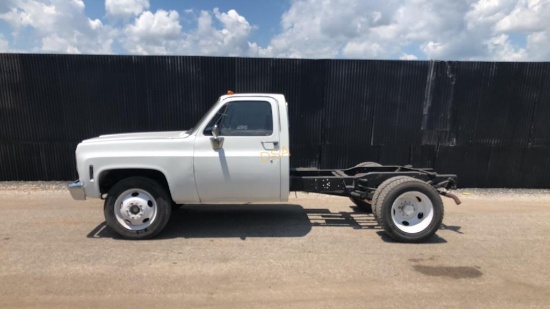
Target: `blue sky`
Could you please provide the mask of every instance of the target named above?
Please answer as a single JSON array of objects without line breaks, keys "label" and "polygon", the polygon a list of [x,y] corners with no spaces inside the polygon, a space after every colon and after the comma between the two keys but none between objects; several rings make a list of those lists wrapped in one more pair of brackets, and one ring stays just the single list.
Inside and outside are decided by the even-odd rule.
[{"label": "blue sky", "polygon": [[[183,1],[175,0],[150,0],[150,10],[155,11],[160,9],[169,10],[176,10],[181,15],[186,16],[185,11],[192,10],[196,13],[202,10],[212,10],[218,8],[224,12],[234,9],[241,15],[245,16],[250,23],[258,28],[252,32],[251,39],[259,43],[267,45],[270,39],[279,29],[279,23],[281,16],[290,6],[290,0],[278,0],[274,1],[250,0],[187,0]],[[92,18],[96,18],[103,19],[106,15],[105,5],[104,1],[90,0],[85,0],[86,5],[85,9],[86,15]],[[187,26],[196,27],[191,13]]]},{"label": "blue sky", "polygon": [[550,54],[550,0],[387,0],[383,1],[353,0],[283,0],[279,1],[241,0],[186,0],[182,1],[158,0],[0,0],[0,52],[168,55],[195,55],[306,58],[338,58],[426,60],[549,61]]}]

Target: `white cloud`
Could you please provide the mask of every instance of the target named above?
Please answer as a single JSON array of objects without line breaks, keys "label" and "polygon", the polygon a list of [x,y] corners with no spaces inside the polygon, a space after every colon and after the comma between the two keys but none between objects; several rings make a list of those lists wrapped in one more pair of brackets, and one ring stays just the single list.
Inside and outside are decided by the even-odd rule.
[{"label": "white cloud", "polygon": [[[369,39],[371,37],[383,37],[388,39],[395,36],[395,32],[391,24],[392,14],[398,8],[400,1],[390,0],[384,2],[353,0],[318,1],[314,0],[295,0],[281,18],[282,32],[272,39],[271,44],[267,49],[271,50],[274,56],[293,57],[331,58],[341,56],[357,57],[361,58],[370,57],[384,57],[385,46],[382,41]],[[376,28],[379,32],[372,32]]]},{"label": "white cloud", "polygon": [[120,18],[127,18],[138,15],[149,8],[149,0],[105,0],[105,7],[107,15],[110,16]]},{"label": "white cloud", "polygon": [[496,23],[495,30],[500,31],[525,31],[527,32],[547,30],[548,21],[550,17],[550,3],[547,1],[527,1],[518,1],[512,11],[507,15]]},{"label": "white cloud", "polygon": [[159,10],[154,14],[149,11],[147,11],[142,14],[136,19],[134,24],[127,27],[130,36],[134,36],[140,39],[151,40],[160,38],[165,39],[173,39],[178,37],[181,32],[181,26],[179,23],[179,14],[175,11],[169,11]]},{"label": "white cloud", "polygon": [[147,11],[143,12],[138,18],[136,18],[134,24],[127,25],[124,31],[126,37],[123,39],[125,48],[131,53],[144,54],[167,54],[178,49],[178,43],[181,39],[181,26],[179,22],[179,14],[175,11],[168,11],[160,10],[154,13]]},{"label": "white cloud", "polygon": [[[226,12],[220,12],[217,8],[213,10],[213,14],[205,11],[201,11],[198,21],[197,31],[191,34],[189,39],[193,42],[196,47],[196,51],[202,54],[209,55],[226,55],[230,56],[247,55],[249,52],[249,44],[248,40],[253,28],[243,16],[239,15],[237,11],[233,10]],[[213,17],[221,24],[221,29],[214,26]]]},{"label": "white cloud", "polygon": [[[304,0],[294,0],[281,19],[282,32],[273,38],[269,46],[261,50],[274,56],[293,57],[311,57],[315,58],[330,57],[409,59],[413,58],[475,60],[516,60],[547,59],[550,52],[550,44],[548,40],[550,28],[550,0],[485,0],[443,1],[421,0],[387,1],[338,0],[326,1]],[[403,50],[416,50],[422,51],[418,54],[407,54]],[[521,45],[521,36],[527,43],[525,47]]]},{"label": "white cloud", "polygon": [[[250,35],[254,28],[244,17],[234,10],[223,12],[216,8],[212,11],[201,11],[196,18],[197,26],[195,30],[183,31],[179,14],[175,11],[158,10],[155,14],[147,10],[137,17],[132,24],[127,25],[124,30],[125,37],[121,39],[125,48],[132,53],[143,54],[176,54],[199,55],[215,55],[232,56],[257,55],[257,45],[248,41]],[[186,12],[191,15],[194,12]]]},{"label": "white cloud", "polygon": [[263,47],[251,39],[257,28],[234,9],[223,12],[218,9],[196,11],[191,9],[173,10],[169,7],[151,12],[149,0],[105,0],[106,16],[111,20],[93,19],[85,15],[83,0],[0,0],[0,19],[11,25],[12,37],[0,38],[0,48],[13,49],[24,39],[31,46],[29,51],[75,53],[111,53],[114,47],[120,53],[280,57],[327,58],[434,59],[447,60],[526,60],[549,61],[550,54],[550,0],[397,0],[375,1],[353,0],[291,0],[288,10],[281,16],[279,32],[273,35],[268,45]]},{"label": "white cloud", "polygon": [[463,27],[464,12],[469,8],[466,3],[459,1],[436,1],[422,0],[390,1],[380,2],[376,1],[346,0],[324,1],[320,3],[314,0],[295,0],[288,11],[282,17],[282,32],[271,41],[271,46],[275,56],[300,57],[337,57],[366,58],[398,58],[402,56],[404,47],[412,45],[418,47],[436,39],[445,38],[450,34],[456,32]]},{"label": "white cloud", "polygon": [[527,55],[526,49],[521,48],[515,48],[509,40],[509,37],[505,34],[501,34],[491,38],[485,42],[487,46],[489,53],[500,60],[507,61],[520,61],[525,59]]},{"label": "white cloud", "polygon": [[4,38],[2,34],[0,34],[0,52],[5,52],[9,51],[9,45],[8,43]]},{"label": "white cloud", "polygon": [[383,56],[385,52],[384,48],[376,42],[370,42],[366,41],[362,42],[355,40],[349,42],[343,47],[342,52],[345,55],[350,58],[377,58]]},{"label": "white cloud", "polygon": [[406,53],[402,54],[399,58],[401,60],[418,60],[418,57],[412,54],[407,54]]},{"label": "white cloud", "polygon": [[543,31],[530,34],[527,38],[527,48],[528,54],[526,60],[533,61],[550,61],[550,34],[548,30]]},{"label": "white cloud", "polygon": [[[123,48],[122,52],[137,54],[174,54],[250,56],[262,54],[257,44],[248,41],[255,27],[234,9],[223,12],[216,8],[211,11],[200,11],[197,16],[193,10],[184,10],[186,19],[184,24],[178,11],[160,9],[153,12],[148,10],[149,0],[105,0],[106,16],[121,19],[114,26],[105,25],[102,20],[88,18],[84,12],[84,2],[80,0],[3,0],[0,4],[0,18],[11,25],[13,40],[17,41],[20,33],[29,29],[33,38],[26,37],[21,39],[32,45],[29,51],[40,52],[83,53],[111,53],[115,41]],[[182,24],[189,26],[190,30],[184,31]],[[193,19],[196,24],[196,30],[192,23]]]},{"label": "white cloud", "polygon": [[30,0],[8,0],[5,12],[0,14],[0,18],[9,24],[13,29],[13,38],[18,39],[19,33],[25,29],[32,29],[33,39],[27,37],[23,38],[31,42],[37,42],[31,51],[71,53],[111,53],[111,47],[117,30],[104,26],[99,19],[91,20],[84,13],[84,2],[80,0],[52,0],[43,2]]},{"label": "white cloud", "polygon": [[0,15],[1,19],[8,23],[14,28],[14,32],[17,33],[24,27],[30,27],[35,28],[38,30],[45,30],[53,27],[59,15],[58,9],[52,4],[50,5],[36,1],[21,1],[8,1],[8,11]]}]

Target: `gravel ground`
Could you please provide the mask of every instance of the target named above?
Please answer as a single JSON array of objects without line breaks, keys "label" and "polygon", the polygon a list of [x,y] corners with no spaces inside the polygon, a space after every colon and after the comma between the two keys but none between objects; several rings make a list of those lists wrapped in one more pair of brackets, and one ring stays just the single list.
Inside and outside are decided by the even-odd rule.
[{"label": "gravel ground", "polygon": [[464,204],[456,207],[450,199],[445,199],[445,218],[441,229],[433,239],[423,244],[402,244],[391,241],[379,228],[371,215],[361,213],[345,198],[302,193],[292,194],[288,203],[263,205],[185,205],[174,213],[166,229],[157,238],[147,241],[123,241],[104,224],[101,200],[73,201],[65,189],[66,182],[2,182],[0,186],[0,217],[4,219],[0,229],[0,308],[167,308],[396,308],[443,307],[462,308],[550,308],[550,267],[547,260],[550,254],[550,192],[546,190],[467,189],[457,191]]},{"label": "gravel ground", "polygon": [[3,182],[0,182],[0,192],[19,193],[25,194],[34,192],[39,191],[42,193],[50,191],[66,191],[68,181],[37,181],[33,182],[11,181],[7,181]]},{"label": "gravel ground", "polygon": [[[528,189],[486,188],[464,188],[462,189],[454,190],[455,193],[462,198],[475,197],[509,198],[528,198],[545,197],[550,196],[550,189]],[[15,194],[29,194],[38,191],[41,193],[66,191],[67,185],[70,181],[36,181],[32,182],[14,181],[6,181],[4,182],[0,182],[0,192],[9,192]],[[322,198],[326,197],[325,195],[310,193],[299,192],[297,193],[291,193],[291,196],[308,196],[313,197],[318,196]]]}]

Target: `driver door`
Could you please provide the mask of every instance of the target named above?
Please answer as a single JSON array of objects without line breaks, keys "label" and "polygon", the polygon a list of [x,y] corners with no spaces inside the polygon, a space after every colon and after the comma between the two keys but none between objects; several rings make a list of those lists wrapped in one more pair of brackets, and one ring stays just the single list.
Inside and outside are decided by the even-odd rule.
[{"label": "driver door", "polygon": [[[280,201],[280,185],[281,169],[280,160],[273,160],[273,153],[279,152],[279,135],[278,106],[275,100],[267,98],[260,100],[247,100],[243,98],[237,98],[227,102],[221,107],[202,132],[198,132],[195,142],[194,154],[195,182],[201,203],[218,202],[266,202]],[[217,138],[212,135],[213,125],[217,125],[219,134]]]}]

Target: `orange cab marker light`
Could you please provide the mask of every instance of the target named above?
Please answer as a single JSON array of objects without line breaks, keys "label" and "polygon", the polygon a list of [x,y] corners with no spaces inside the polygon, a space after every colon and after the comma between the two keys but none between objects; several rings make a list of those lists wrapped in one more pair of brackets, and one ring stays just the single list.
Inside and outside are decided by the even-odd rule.
[{"label": "orange cab marker light", "polygon": [[227,95],[232,95],[235,93],[231,90],[228,90],[227,93]]}]

